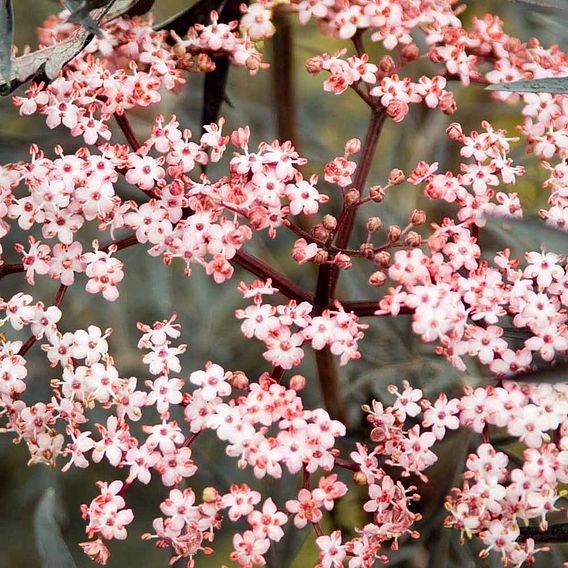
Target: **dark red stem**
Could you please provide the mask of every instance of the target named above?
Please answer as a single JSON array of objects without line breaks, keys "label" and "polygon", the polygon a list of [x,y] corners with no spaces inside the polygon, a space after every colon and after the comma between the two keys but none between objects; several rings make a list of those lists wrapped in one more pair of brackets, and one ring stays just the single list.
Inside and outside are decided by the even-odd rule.
[{"label": "dark red stem", "polygon": [[135,134],[125,114],[124,113],[120,115],[116,114],[114,115],[116,120],[124,135],[128,143],[134,151],[138,151],[142,146]]},{"label": "dark red stem", "polygon": [[292,281],[282,274],[276,271],[256,257],[240,249],[232,260],[243,269],[263,279],[271,278],[273,284],[282,294],[291,299],[313,303],[313,297],[303,288]]},{"label": "dark red stem", "polygon": [[5,264],[0,267],[0,279],[7,275],[11,274],[24,272],[24,266],[20,262],[16,264]]},{"label": "dark red stem", "polygon": [[359,465],[352,461],[346,460],[339,458],[335,458],[334,462],[336,466],[355,472],[358,472],[360,469]]},{"label": "dark red stem", "polygon": [[[378,300],[358,301],[340,301],[346,312],[351,312],[360,317],[376,316],[375,311],[379,309],[379,300]],[[401,306],[399,314],[404,315],[409,315],[414,313],[414,309],[405,306]],[[388,318],[391,314],[384,314]]]}]

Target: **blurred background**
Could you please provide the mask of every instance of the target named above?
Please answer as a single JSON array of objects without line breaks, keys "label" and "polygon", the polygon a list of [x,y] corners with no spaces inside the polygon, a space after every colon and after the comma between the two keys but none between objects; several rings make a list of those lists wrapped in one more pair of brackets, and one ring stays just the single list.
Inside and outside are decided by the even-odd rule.
[{"label": "blurred background", "polygon": [[[135,344],[138,340],[137,321],[151,323],[176,313],[189,349],[182,358],[184,377],[210,360],[253,377],[266,370],[260,342],[244,340],[232,312],[243,303],[235,287],[241,279],[253,279],[238,269],[231,283],[218,287],[197,268],[189,280],[178,263],[166,269],[160,259],[149,257],[140,246],[118,253],[127,266],[118,301],[112,305],[84,292],[82,278],[64,297],[62,330],[74,330],[91,324],[114,328],[109,347],[121,375],[148,378]],[[96,496],[95,480],[114,480],[116,471],[101,464],[63,474],[43,466],[25,467],[29,455],[25,446],[13,444],[9,434],[0,438],[0,568],[80,568],[94,565],[76,544],[86,539],[79,506]],[[348,437],[340,443],[346,451],[369,435],[359,407],[374,398],[392,400],[385,387],[406,378],[431,397],[443,389],[449,395],[460,393],[463,385],[483,381],[482,370],[471,366],[467,373],[459,373],[411,333],[409,317],[373,321],[361,346],[362,359],[341,368],[342,393],[350,418]],[[323,92],[323,76],[312,77],[305,72],[303,63],[308,57],[341,48],[345,44],[322,38],[313,25],[302,27],[289,17],[293,46],[292,88],[296,104],[287,125],[301,154],[310,160],[306,171],[321,174],[326,162],[343,153],[344,142],[353,137],[364,138],[368,117],[362,102],[350,91],[339,97]],[[401,125],[387,122],[367,185],[382,184],[394,166],[409,172],[419,160],[440,162],[440,170],[457,169],[459,148],[443,134],[448,124],[457,119],[466,131],[479,128],[483,118],[512,133],[520,121],[519,108],[494,103],[481,87],[453,84],[459,112],[451,117],[417,104]],[[464,432],[454,432],[438,446],[439,462],[428,472],[432,483],[420,487],[421,537],[418,541],[402,540],[400,550],[388,553],[391,567],[424,568],[499,566],[498,558],[480,560],[475,545],[460,545],[458,532],[442,528],[444,498],[452,485],[460,485],[463,459],[479,442]],[[249,124],[254,143],[283,136],[273,111],[278,89],[278,65],[251,78],[246,71],[231,69],[227,103],[220,113],[227,118],[228,130]],[[112,568],[135,566],[166,567],[170,554],[138,539],[139,534],[151,530],[151,520],[159,515],[158,503],[168,493],[155,478],[148,487],[130,489],[125,499],[136,515],[126,542],[110,542]],[[544,8],[540,2],[471,1],[463,21],[490,11],[505,19],[507,32],[526,40],[535,35],[545,45],[566,42],[567,11]],[[64,129],[49,130],[41,117],[20,118],[9,97],[0,100],[0,163],[27,160],[29,143],[37,143],[49,153],[57,143],[72,152],[78,144]],[[192,449],[200,471],[190,482],[198,497],[203,486],[214,485],[222,492],[235,482],[252,482],[248,471],[240,472],[212,436],[203,435]],[[293,264],[289,255],[294,236],[282,230],[275,241],[256,239],[247,249],[309,289],[316,287],[313,267]],[[452,210],[433,208],[416,189],[405,184],[389,193],[385,201],[367,214],[379,214],[386,226],[395,222],[403,227],[412,208],[428,208],[430,223],[452,214]],[[267,564],[272,568],[303,568],[317,563],[313,530],[293,531],[271,549]],[[166,116],[174,112],[183,126],[198,134],[204,78],[191,74],[180,96],[165,96],[158,110]],[[59,6],[50,0],[19,0],[15,3],[16,45],[36,45],[35,28]],[[365,492],[354,488],[324,520],[324,530],[362,526],[370,520],[361,507]],[[529,170],[516,187],[526,208],[536,212],[547,200],[540,186],[545,177],[533,159],[524,159],[520,147],[512,157],[526,164]],[[31,353],[26,401],[47,399],[55,370],[48,368],[36,344]],[[376,299],[378,293],[367,285],[370,266],[355,264],[352,270],[340,278],[339,297],[353,300]],[[228,562],[233,526],[217,535],[213,557],[198,556],[196,566],[215,567]],[[256,482],[257,488],[280,504],[297,492],[298,479],[286,478],[277,482]],[[300,370],[309,380],[303,396],[308,409],[322,404],[313,359],[308,352]],[[509,245],[517,255],[536,235],[491,237],[489,232],[483,245],[491,250]],[[158,23],[187,6],[187,0],[157,0],[154,12]],[[128,115],[141,139],[147,137],[156,107]],[[24,286],[38,300],[52,301],[58,284],[40,276],[34,289]],[[22,289],[22,275],[15,275],[1,280],[0,296],[5,298]],[[558,549],[539,559],[539,566],[561,567],[567,550]],[[23,235],[14,229],[2,242],[7,260],[12,258],[14,242],[23,242]],[[274,39],[264,46],[266,61],[273,62]],[[334,196],[338,190],[322,181],[320,189]],[[332,199],[326,212],[337,213],[337,201]],[[91,422],[104,421],[104,413],[93,413]],[[505,447],[514,460],[520,448]],[[353,238],[365,238],[364,227]],[[42,560],[42,549],[52,562]],[[382,53],[376,48],[371,54],[377,57]]]}]

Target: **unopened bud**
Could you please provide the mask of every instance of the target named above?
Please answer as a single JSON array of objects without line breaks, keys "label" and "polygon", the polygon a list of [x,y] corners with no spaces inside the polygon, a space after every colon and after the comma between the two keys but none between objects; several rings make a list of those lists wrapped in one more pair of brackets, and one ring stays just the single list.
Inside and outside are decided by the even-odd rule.
[{"label": "unopened bud", "polygon": [[347,157],[356,154],[360,151],[361,145],[361,141],[357,138],[353,138],[348,141],[345,145],[345,149],[344,149],[346,158]]},{"label": "unopened bud", "polygon": [[358,471],[353,473],[353,481],[356,485],[360,486],[364,486],[367,485],[367,479],[366,475],[362,472]]},{"label": "unopened bud", "polygon": [[389,252],[387,251],[380,251],[374,255],[373,260],[374,263],[382,268],[388,268],[390,265],[390,260],[391,256]]},{"label": "unopened bud", "polygon": [[186,50],[182,43],[176,43],[173,47],[173,54],[177,57],[182,57],[186,54]]},{"label": "unopened bud", "polygon": [[363,243],[359,248],[360,252],[367,258],[370,259],[373,257],[374,253],[373,247],[372,243]]},{"label": "unopened bud", "polygon": [[383,225],[381,219],[378,217],[370,217],[367,222],[367,230],[370,232],[375,232],[379,230],[382,226]]},{"label": "unopened bud", "polygon": [[437,252],[443,249],[446,244],[448,240],[447,236],[437,235],[432,235],[427,239],[428,247],[431,252]]},{"label": "unopened bud", "polygon": [[343,270],[347,270],[351,268],[352,264],[351,258],[346,254],[342,253],[338,253],[334,258],[333,261],[336,266],[340,269]]},{"label": "unopened bud", "polygon": [[321,224],[317,224],[312,228],[311,232],[314,237],[319,240],[326,242],[329,237],[329,233],[327,229]]},{"label": "unopened bud", "polygon": [[316,74],[320,72],[322,68],[323,64],[323,58],[320,56],[315,56],[306,60],[305,64],[307,71],[311,74]]},{"label": "unopened bud", "polygon": [[420,246],[422,243],[422,238],[418,233],[414,231],[410,231],[407,235],[405,239],[405,244],[408,246],[413,246],[411,247]]},{"label": "unopened bud", "polygon": [[443,113],[447,115],[451,115],[455,113],[457,109],[457,105],[453,97],[453,93],[449,92],[443,94],[440,98],[439,102],[438,107]]},{"label": "unopened bud", "polygon": [[289,384],[289,388],[290,388],[296,391],[300,391],[304,389],[306,385],[306,378],[303,376],[298,374],[291,377]]},{"label": "unopened bud", "polygon": [[386,274],[381,271],[377,271],[370,275],[368,282],[371,286],[378,287],[383,286],[387,279],[387,278]]},{"label": "unopened bud", "polygon": [[420,55],[420,51],[418,47],[415,43],[411,43],[404,46],[401,51],[402,56],[408,61],[412,61],[417,59]]},{"label": "unopened bud", "polygon": [[328,262],[327,261],[329,257],[329,253],[325,250],[319,249],[313,259],[313,262],[317,264],[322,264],[326,262]]},{"label": "unopened bud", "polygon": [[388,180],[391,185],[398,185],[404,182],[405,180],[405,175],[403,171],[399,169],[394,169],[389,173]]},{"label": "unopened bud", "polygon": [[347,206],[349,206],[353,205],[359,201],[360,196],[360,192],[356,189],[349,189],[344,195],[344,201]]},{"label": "unopened bud", "polygon": [[262,227],[263,228],[268,219],[268,214],[266,208],[259,206],[251,210],[248,215],[248,220],[252,227],[259,231]]},{"label": "unopened bud", "polygon": [[369,194],[371,198],[374,202],[379,203],[384,199],[385,193],[384,189],[380,186],[378,185],[376,186],[372,186],[369,191]]},{"label": "unopened bud", "polygon": [[260,55],[252,55],[247,58],[247,59],[245,63],[246,67],[249,71],[255,71],[260,69],[261,67],[261,60],[262,62]]},{"label": "unopened bud", "polygon": [[199,72],[203,72],[205,73],[210,72],[215,69],[215,65],[211,59],[207,54],[202,53],[197,56],[197,68]]},{"label": "unopened bud", "polygon": [[249,381],[247,377],[244,372],[240,371],[235,371],[231,373],[230,381],[231,385],[235,388],[240,390],[244,390],[248,389]]},{"label": "unopened bud", "polygon": [[334,216],[327,214],[323,217],[322,223],[324,228],[329,231],[334,231],[337,227],[337,220]]},{"label": "unopened bud", "polygon": [[207,487],[203,489],[202,497],[202,501],[206,503],[213,503],[217,502],[219,498],[219,494],[217,490],[213,487]]},{"label": "unopened bud", "polygon": [[250,136],[250,129],[247,125],[245,128],[239,128],[233,132],[232,132],[230,140],[233,145],[239,148],[244,148],[248,144]]},{"label": "unopened bud", "polygon": [[387,236],[390,242],[395,242],[399,240],[401,236],[402,232],[402,230],[396,225],[392,225],[388,227],[387,232]]},{"label": "unopened bud", "polygon": [[385,75],[391,75],[396,69],[396,65],[394,60],[390,55],[385,55],[379,60],[379,64],[378,66],[381,72]]},{"label": "unopened bud", "polygon": [[416,209],[414,209],[411,213],[409,217],[409,220],[412,225],[417,226],[424,224],[426,221],[426,215],[425,211]]}]

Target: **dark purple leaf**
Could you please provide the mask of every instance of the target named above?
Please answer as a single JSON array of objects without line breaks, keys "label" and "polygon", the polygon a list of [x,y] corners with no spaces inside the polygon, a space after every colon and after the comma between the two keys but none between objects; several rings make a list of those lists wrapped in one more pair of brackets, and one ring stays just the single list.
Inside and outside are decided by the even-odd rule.
[{"label": "dark purple leaf", "polygon": [[[12,63],[9,78],[0,82],[0,95],[7,95],[24,83],[35,78],[50,81],[56,78],[64,66],[78,54],[82,51],[94,35],[82,26],[66,40],[54,45],[17,58]],[[90,12],[90,16],[97,25],[101,25],[108,21],[125,13],[137,5],[139,0],[111,0],[102,7],[96,8]]]},{"label": "dark purple leaf", "polygon": [[165,30],[169,30],[173,31],[179,35],[184,36],[190,28],[197,23],[205,24],[209,21],[211,10],[219,10],[224,0],[200,0],[190,7],[173,16],[169,19],[155,26],[154,29],[158,31]]},{"label": "dark purple leaf", "polygon": [[11,75],[11,60],[14,31],[14,23],[12,3],[11,0],[0,0],[0,75],[4,78],[9,78]]}]

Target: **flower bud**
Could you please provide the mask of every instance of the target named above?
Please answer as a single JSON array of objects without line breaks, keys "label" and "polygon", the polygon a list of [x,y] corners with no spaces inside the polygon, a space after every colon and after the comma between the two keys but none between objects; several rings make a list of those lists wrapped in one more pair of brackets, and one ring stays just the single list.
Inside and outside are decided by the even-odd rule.
[{"label": "flower bud", "polygon": [[412,61],[418,59],[420,55],[420,51],[418,47],[415,43],[411,43],[404,46],[401,51],[402,56],[408,61]]},{"label": "flower bud", "polygon": [[367,230],[370,232],[375,232],[379,230],[382,226],[383,225],[381,219],[378,217],[370,217],[367,222]]},{"label": "flower bud", "polygon": [[361,145],[361,141],[357,138],[353,138],[348,141],[345,145],[345,157],[347,157],[351,155],[356,154],[360,151]]},{"label": "flower bud", "polygon": [[396,71],[396,65],[393,58],[388,55],[384,55],[379,61],[378,66],[381,72],[385,75],[390,75]]},{"label": "flower bud", "polygon": [[383,200],[385,195],[385,191],[381,186],[377,185],[376,186],[372,186],[369,191],[369,194],[371,198],[374,202],[379,203]]},{"label": "flower bud", "polygon": [[344,195],[344,201],[347,206],[349,206],[353,205],[359,201],[360,196],[360,192],[356,189],[349,189]]},{"label": "flower bud", "polygon": [[414,231],[410,231],[407,235],[405,239],[405,243],[406,245],[415,247],[416,246],[420,246],[422,243],[422,238],[418,233]]},{"label": "flower bud", "polygon": [[446,129],[446,133],[450,139],[450,140],[454,140],[458,141],[463,140],[463,131],[460,122],[453,122]]},{"label": "flower bud", "polygon": [[328,230],[321,224],[317,224],[312,228],[311,232],[312,236],[321,241],[322,241],[326,242],[330,235],[329,234]]},{"label": "flower bud", "polygon": [[347,270],[351,268],[352,264],[351,258],[346,254],[342,253],[338,253],[334,258],[333,261],[336,266],[340,269],[343,270]]},{"label": "flower bud", "polygon": [[382,268],[388,268],[390,265],[390,260],[391,256],[389,252],[387,251],[380,251],[374,255],[373,260],[374,263]]},{"label": "flower bud", "polygon": [[371,286],[378,287],[382,286],[386,282],[387,278],[386,274],[384,272],[380,271],[375,271],[375,272],[371,274],[368,281]]},{"label": "flower bud", "polygon": [[235,146],[239,148],[244,148],[248,144],[250,136],[250,129],[247,125],[245,128],[238,128],[238,130],[233,131],[231,135],[231,143]]},{"label": "flower bud", "polygon": [[247,377],[244,372],[240,371],[235,371],[231,373],[229,381],[232,386],[237,389],[242,390],[247,390],[249,385],[249,381]]},{"label": "flower bud", "polygon": [[398,185],[404,182],[405,180],[405,175],[403,171],[399,169],[393,169],[389,174],[388,178],[389,184],[393,185],[394,186]]},{"label": "flower bud", "polygon": [[412,225],[417,226],[424,224],[426,221],[426,215],[425,211],[416,209],[414,209],[411,213],[409,217],[409,220]]},{"label": "flower bud", "polygon": [[319,249],[313,259],[313,262],[317,264],[322,264],[326,262],[328,262],[327,261],[329,257],[329,253],[325,250]]},{"label": "flower bud", "polygon": [[356,485],[360,486],[364,486],[367,485],[367,479],[366,475],[362,472],[358,471],[353,473],[353,481]]},{"label": "flower bud", "polygon": [[390,242],[395,242],[399,240],[401,236],[402,232],[402,230],[396,225],[392,225],[388,227],[387,232],[387,236]]},{"label": "flower bud", "polygon": [[175,57],[182,57],[186,55],[186,50],[182,43],[176,43],[173,47],[173,53]]},{"label": "flower bud", "polygon": [[443,94],[440,98],[439,102],[438,107],[444,114],[451,115],[455,113],[457,109],[457,104],[453,97],[453,93],[448,92]]},{"label": "flower bud", "polygon": [[430,50],[429,55],[430,60],[434,63],[440,63],[442,60],[442,58],[440,54],[437,50]]},{"label": "flower bud", "polygon": [[303,376],[298,374],[291,377],[289,384],[289,388],[294,390],[296,391],[300,391],[304,389],[306,385],[306,378]]},{"label": "flower bud", "polygon": [[305,64],[307,71],[311,74],[316,74],[320,72],[322,68],[323,64],[323,58],[320,56],[315,56],[306,60]]},{"label": "flower bud", "polygon": [[265,207],[259,206],[252,209],[248,214],[248,220],[250,224],[255,230],[259,230],[264,227],[265,223],[268,221],[268,213]]},{"label": "flower bud", "polygon": [[447,236],[437,235],[435,234],[430,236],[427,241],[428,245],[431,252],[437,252],[443,249],[446,244],[448,240]]},{"label": "flower bud", "polygon": [[203,489],[202,498],[203,502],[208,503],[215,503],[219,498],[219,494],[217,490],[213,487],[207,487]]},{"label": "flower bud", "polygon": [[372,243],[364,243],[360,245],[359,249],[361,253],[363,253],[364,257],[371,259],[373,256],[374,252]]},{"label": "flower bud", "polygon": [[209,56],[203,53],[200,53],[197,58],[197,68],[199,72],[204,72],[204,73],[213,71],[215,69],[215,65]]},{"label": "flower bud", "polygon": [[394,122],[401,122],[408,113],[409,111],[409,105],[404,101],[396,99],[391,100],[386,107],[386,112],[388,116],[392,118]]},{"label": "flower bud", "polygon": [[249,71],[254,71],[258,70],[262,67],[261,62],[262,61],[260,55],[252,55],[247,58],[247,59],[245,63],[246,67]]},{"label": "flower bud", "polygon": [[334,216],[327,214],[323,217],[322,223],[324,228],[329,231],[334,231],[337,227],[337,220]]}]

